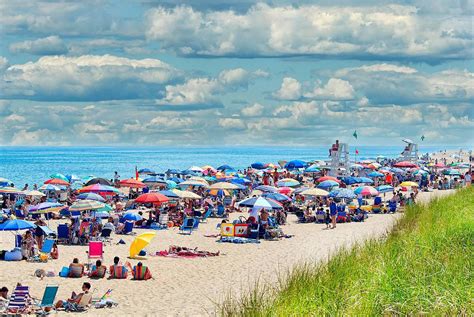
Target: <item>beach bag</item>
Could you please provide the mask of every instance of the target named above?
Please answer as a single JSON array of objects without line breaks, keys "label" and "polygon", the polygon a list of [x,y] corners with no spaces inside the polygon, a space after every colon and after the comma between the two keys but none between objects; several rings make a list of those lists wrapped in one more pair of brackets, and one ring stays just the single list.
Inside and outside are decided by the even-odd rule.
[{"label": "beach bag", "polygon": [[69,267],[63,267],[59,274],[60,277],[65,277],[66,279],[69,275]]}]

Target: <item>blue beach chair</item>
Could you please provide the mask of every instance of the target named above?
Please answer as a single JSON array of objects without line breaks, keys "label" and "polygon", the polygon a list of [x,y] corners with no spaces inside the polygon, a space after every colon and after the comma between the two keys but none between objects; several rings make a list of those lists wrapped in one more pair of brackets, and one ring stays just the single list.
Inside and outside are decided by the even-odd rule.
[{"label": "blue beach chair", "polygon": [[69,228],[67,224],[59,224],[57,230],[57,239],[58,243],[70,244],[69,243]]},{"label": "blue beach chair", "polygon": [[180,226],[179,233],[184,234],[192,234],[192,230],[193,231],[196,219],[194,218],[185,218],[183,221],[183,225]]},{"label": "blue beach chair", "polygon": [[37,301],[35,304],[41,311],[41,315],[45,315],[49,313],[45,311],[45,308],[54,308],[54,301],[56,297],[58,290],[59,286],[57,285],[47,285],[44,292],[41,302]]}]

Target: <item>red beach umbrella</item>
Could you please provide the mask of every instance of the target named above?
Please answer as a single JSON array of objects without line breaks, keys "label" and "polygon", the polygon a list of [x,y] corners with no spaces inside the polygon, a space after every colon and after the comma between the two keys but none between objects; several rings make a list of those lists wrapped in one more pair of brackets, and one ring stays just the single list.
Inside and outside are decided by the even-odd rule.
[{"label": "red beach umbrella", "polygon": [[135,202],[140,203],[152,203],[159,204],[170,201],[169,200],[168,197],[165,196],[165,195],[158,193],[147,193],[139,196],[135,199]]},{"label": "red beach umbrella", "polygon": [[48,180],[44,182],[44,184],[59,185],[67,186],[71,184],[61,179],[55,178],[52,179],[48,179]]},{"label": "red beach umbrella", "polygon": [[147,186],[142,182],[138,180],[131,178],[130,179],[126,179],[122,180],[119,182],[120,186],[124,187],[137,188],[143,188]]},{"label": "red beach umbrella", "polygon": [[416,164],[408,161],[402,161],[400,162],[399,162],[393,165],[395,167],[409,168],[413,168],[418,167]]},{"label": "red beach umbrella", "polygon": [[324,176],[317,179],[318,184],[319,183],[321,183],[321,182],[329,180],[334,181],[338,183],[342,182],[341,181],[335,177],[331,176]]}]

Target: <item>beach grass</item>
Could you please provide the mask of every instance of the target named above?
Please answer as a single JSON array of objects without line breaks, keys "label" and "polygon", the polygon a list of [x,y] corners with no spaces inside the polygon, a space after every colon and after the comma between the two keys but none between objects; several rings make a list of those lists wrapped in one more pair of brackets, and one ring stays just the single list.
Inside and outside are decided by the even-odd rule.
[{"label": "beach grass", "polygon": [[217,308],[220,316],[293,316],[348,315],[352,316],[397,315],[450,315],[473,316],[474,310],[474,187],[457,190],[455,194],[431,201],[429,204],[410,206],[388,234],[383,239],[372,239],[350,249],[340,250],[325,263],[314,264],[304,263],[287,272],[276,286],[270,286],[260,283],[239,298],[229,297]]}]

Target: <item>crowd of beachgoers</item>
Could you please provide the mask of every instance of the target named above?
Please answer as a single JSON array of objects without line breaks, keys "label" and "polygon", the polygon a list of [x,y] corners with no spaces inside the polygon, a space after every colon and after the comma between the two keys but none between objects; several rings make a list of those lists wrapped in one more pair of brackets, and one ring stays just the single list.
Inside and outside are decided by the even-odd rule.
[{"label": "crowd of beachgoers", "polygon": [[[338,229],[342,223],[365,222],[371,215],[400,213],[408,205],[415,203],[420,193],[455,189],[472,184],[473,168],[473,156],[465,155],[424,156],[417,161],[403,161],[381,157],[352,163],[347,169],[332,169],[323,161],[307,162],[296,160],[276,163],[254,162],[246,169],[235,169],[228,164],[217,167],[207,166],[192,166],[185,170],[169,170],[159,173],[149,168],[136,169],[131,178],[123,178],[116,172],[106,178],[93,176],[83,177],[58,173],[53,174],[39,186],[26,184],[17,188],[12,180],[0,178],[1,211],[0,216],[0,231],[12,231],[16,247],[0,251],[0,261],[25,261],[29,263],[50,263],[58,260],[66,249],[81,246],[87,249],[87,261],[80,260],[80,256],[71,257],[58,273],[42,268],[35,270],[34,275],[40,279],[59,277],[66,279],[89,278],[91,282],[83,282],[81,291],[61,300],[56,300],[58,286],[46,286],[43,296],[35,300],[21,279],[16,285],[6,285],[0,291],[1,308],[3,312],[18,313],[47,312],[54,309],[61,311],[82,311],[94,307],[116,307],[111,288],[104,289],[102,296],[92,296],[91,285],[101,280],[154,280],[154,273],[147,264],[149,257],[207,258],[221,256],[220,251],[212,252],[186,246],[169,245],[166,249],[154,252],[147,250],[147,246],[162,231],[172,231],[183,236],[197,235],[203,226],[214,226],[214,233],[206,232],[205,237],[214,238],[220,243],[245,244],[259,244],[265,241],[278,241],[292,238],[295,234],[284,233],[291,217],[298,223],[320,223],[326,229]],[[104,258],[104,251],[112,245],[126,245],[128,255],[110,254]],[[105,264],[106,258],[114,260]]]}]

